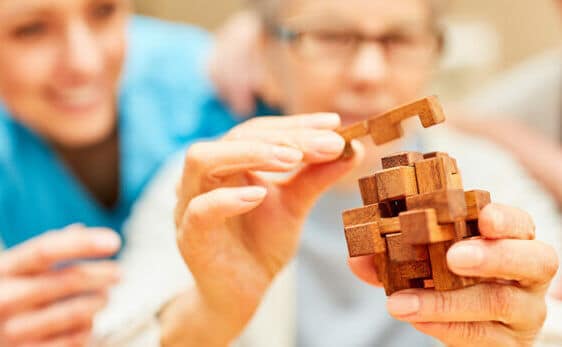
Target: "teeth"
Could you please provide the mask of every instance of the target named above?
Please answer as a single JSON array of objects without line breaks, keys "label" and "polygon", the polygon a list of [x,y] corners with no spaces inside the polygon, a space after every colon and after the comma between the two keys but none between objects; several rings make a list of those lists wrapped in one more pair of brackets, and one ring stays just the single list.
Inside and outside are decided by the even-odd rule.
[{"label": "teeth", "polygon": [[83,87],[57,91],[58,96],[62,102],[71,105],[76,106],[87,105],[92,103],[96,101],[100,95],[99,88],[95,87],[87,86],[89,87]]}]

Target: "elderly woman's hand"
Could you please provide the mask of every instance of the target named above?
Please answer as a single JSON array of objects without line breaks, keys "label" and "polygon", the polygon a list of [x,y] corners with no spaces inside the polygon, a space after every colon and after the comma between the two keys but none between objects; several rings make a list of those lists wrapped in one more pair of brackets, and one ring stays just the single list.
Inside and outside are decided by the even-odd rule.
[{"label": "elderly woman's hand", "polygon": [[[486,283],[455,291],[441,292],[430,290],[407,290],[396,293],[389,298],[387,305],[389,311],[395,318],[410,323],[421,332],[430,335],[451,346],[531,346],[543,324],[546,316],[545,296],[548,287],[558,268],[558,260],[555,250],[550,246],[535,240],[534,225],[530,217],[522,211],[509,207],[492,204],[482,210],[479,225],[484,239],[462,241],[453,246],[447,254],[448,265],[452,271],[460,275],[486,278]],[[368,264],[368,257],[350,262],[353,271],[364,280],[376,285],[380,285]]]},{"label": "elderly woman's hand", "polygon": [[[307,214],[318,196],[360,161],[360,153],[351,160],[336,160],[342,154],[345,142],[334,130],[341,124],[336,114],[317,114],[302,116],[255,118],[235,128],[219,141],[195,144],[188,150],[182,182],[178,190],[179,201],[176,210],[177,237],[179,248],[197,284],[196,303],[190,301],[189,305],[205,305],[203,310],[194,310],[192,316],[203,317],[202,311],[206,311],[216,327],[219,323],[221,328],[215,329],[217,338],[233,325],[232,332],[240,330],[251,317],[275,275],[287,264],[296,252],[303,223]],[[206,339],[205,345],[214,345]],[[357,144],[356,149],[361,153],[361,147]]]}]

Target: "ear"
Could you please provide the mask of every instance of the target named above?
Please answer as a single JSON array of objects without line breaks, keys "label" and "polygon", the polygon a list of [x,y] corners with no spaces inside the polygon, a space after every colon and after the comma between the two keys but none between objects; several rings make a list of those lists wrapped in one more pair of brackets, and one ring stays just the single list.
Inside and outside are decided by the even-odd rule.
[{"label": "ear", "polygon": [[261,29],[263,30],[257,51],[257,76],[259,76],[257,85],[259,97],[268,105],[278,109],[282,109],[284,104],[284,100],[281,76],[281,69],[278,52],[278,42],[272,36],[267,33],[265,29]]}]

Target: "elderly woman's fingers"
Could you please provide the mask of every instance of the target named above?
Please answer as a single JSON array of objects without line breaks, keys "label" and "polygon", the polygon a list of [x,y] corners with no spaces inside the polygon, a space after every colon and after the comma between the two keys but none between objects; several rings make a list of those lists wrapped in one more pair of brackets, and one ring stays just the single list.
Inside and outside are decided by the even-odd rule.
[{"label": "elderly woman's fingers", "polygon": [[215,225],[223,223],[228,218],[236,216],[248,212],[260,204],[266,196],[267,191],[264,187],[253,187],[227,188],[219,188],[196,197],[191,200],[183,216],[182,226],[189,226],[188,229],[198,232],[202,232]]},{"label": "elderly woman's fingers", "polygon": [[295,148],[302,151],[304,155],[303,161],[307,163],[315,163],[338,158],[342,152],[345,146],[345,142],[343,138],[334,131],[303,128],[297,128],[289,132],[282,129],[270,129],[268,128],[259,130],[244,128],[231,134],[224,139],[232,141],[254,141]]},{"label": "elderly woman's fingers", "polygon": [[518,281],[523,287],[536,286],[543,286],[551,282],[558,269],[558,257],[553,247],[539,241],[530,241],[506,239],[504,240],[475,240],[463,241],[456,244],[448,251],[447,258],[448,264],[451,270],[459,275],[477,277],[494,278]]},{"label": "elderly woman's fingers", "polygon": [[496,321],[517,329],[538,329],[542,324],[546,316],[546,307],[544,298],[514,286],[495,284],[482,284],[454,291],[416,290],[406,290],[394,294],[388,299],[387,306],[390,313],[399,320],[413,323],[418,322],[479,322]]},{"label": "elderly woman's fingers", "polygon": [[[297,128],[309,128],[318,129],[333,130],[337,128],[341,125],[341,121],[339,115],[332,113],[315,113],[313,114],[309,114],[286,116],[281,116],[259,117],[253,118],[234,128],[229,134],[244,130],[252,129],[255,131],[266,129],[280,129],[289,130]],[[229,135],[225,136],[228,138]]]},{"label": "elderly woman's fingers", "polygon": [[513,239],[530,240],[535,238],[535,226],[533,221],[529,214],[519,209],[513,207],[497,204],[489,204],[480,212],[479,219],[479,227],[482,235],[487,238],[492,239],[504,239],[509,238]]},{"label": "elderly woman's fingers", "polygon": [[418,323],[412,324],[416,329],[424,334],[431,336],[437,339],[447,346],[472,346],[485,347],[510,346],[514,347],[522,345],[515,339],[513,332],[503,324],[494,322],[451,322],[449,323]]}]

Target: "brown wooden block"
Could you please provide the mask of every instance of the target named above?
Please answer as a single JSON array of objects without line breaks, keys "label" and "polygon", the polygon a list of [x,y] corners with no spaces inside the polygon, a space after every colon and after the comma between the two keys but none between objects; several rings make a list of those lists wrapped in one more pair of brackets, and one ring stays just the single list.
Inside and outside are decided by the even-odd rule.
[{"label": "brown wooden block", "polygon": [[392,263],[389,258],[387,253],[379,253],[374,255],[374,266],[377,276],[384,286],[386,295],[389,296],[395,292],[406,289],[410,289],[410,282],[408,279],[401,276],[400,267],[398,263]]},{"label": "brown wooden block", "polygon": [[425,261],[429,259],[429,255],[426,247],[415,246],[405,241],[403,235],[399,234],[391,234],[386,236],[386,241],[389,257],[391,261],[401,263],[408,262]]},{"label": "brown wooden block", "polygon": [[437,221],[437,216],[434,209],[425,209],[421,210],[414,210],[401,213],[399,218],[400,220],[401,232],[406,242],[413,245],[426,245],[432,243],[447,241],[455,239],[455,230],[453,225],[439,225]]},{"label": "brown wooden block", "polygon": [[401,231],[401,227],[399,218],[398,217],[394,217],[392,218],[382,218],[378,221],[379,225],[380,234],[382,235],[386,235],[394,233],[397,233]]},{"label": "brown wooden block", "polygon": [[375,175],[370,176],[359,179],[359,185],[364,206],[365,205],[370,205],[378,203],[378,194]]},{"label": "brown wooden block", "polygon": [[428,289],[435,288],[435,285],[433,279],[425,279],[424,282],[424,288]]},{"label": "brown wooden block", "polygon": [[463,221],[458,221],[453,224],[452,225],[454,229],[455,237],[455,241],[459,241],[470,236],[469,235],[467,224],[466,221],[462,220]]},{"label": "brown wooden block", "polygon": [[415,116],[419,116],[422,124],[425,128],[441,123],[446,120],[443,111],[436,97],[432,96],[397,108],[381,115],[369,119],[368,124],[368,129],[375,144],[380,145],[402,137],[403,131],[401,122],[408,118]]},{"label": "brown wooden block", "polygon": [[[428,260],[423,261],[418,261],[403,263],[400,264],[400,270],[402,277],[410,279],[425,279],[431,277],[431,266]],[[423,283],[421,287],[423,289]]]},{"label": "brown wooden block", "polygon": [[428,246],[430,256],[432,271],[432,276],[436,290],[442,291],[449,290],[454,290],[466,287],[474,284],[478,281],[472,278],[461,277],[456,275],[450,271],[447,264],[446,256],[447,250],[454,244],[453,240],[440,243],[432,244]]},{"label": "brown wooden block", "polygon": [[423,154],[419,152],[401,152],[382,158],[382,165],[383,169],[387,169],[402,166],[414,166],[414,163],[424,159]]},{"label": "brown wooden block", "polygon": [[464,220],[467,214],[467,208],[463,190],[457,189],[451,190],[444,190],[431,193],[422,194],[411,196],[406,199],[406,203],[408,211],[420,209],[435,209],[439,225],[440,224],[454,223],[455,221]]},{"label": "brown wooden block", "polygon": [[379,201],[393,200],[405,198],[419,193],[418,192],[415,169],[412,167],[398,167],[394,168],[383,170],[375,174]]},{"label": "brown wooden block", "polygon": [[354,257],[370,255],[375,253],[375,241],[373,234],[378,233],[378,224],[375,222],[371,223],[347,227],[345,229],[345,235],[348,248],[349,256]]},{"label": "brown wooden block", "polygon": [[481,190],[474,190],[465,192],[465,198],[467,206],[467,220],[477,220],[480,212],[485,206],[491,203],[491,197],[489,192]]},{"label": "brown wooden block", "polygon": [[380,217],[380,210],[378,204],[370,205],[350,210],[344,211],[342,215],[343,219],[343,223],[345,227],[348,227],[363,224],[369,223],[377,221]]},{"label": "brown wooden block", "polygon": [[418,190],[420,194],[449,189],[462,189],[462,180],[460,176],[452,177],[455,175],[460,175],[460,173],[454,174],[455,168],[449,157],[441,156],[437,156],[432,158],[426,159],[415,163],[416,175],[418,186]]}]

